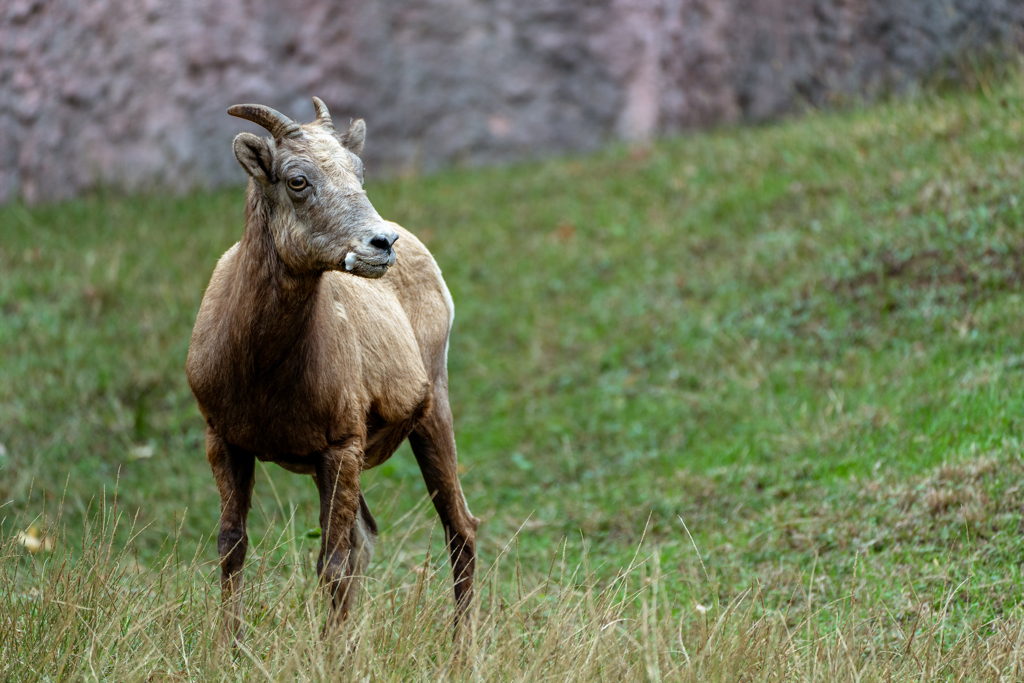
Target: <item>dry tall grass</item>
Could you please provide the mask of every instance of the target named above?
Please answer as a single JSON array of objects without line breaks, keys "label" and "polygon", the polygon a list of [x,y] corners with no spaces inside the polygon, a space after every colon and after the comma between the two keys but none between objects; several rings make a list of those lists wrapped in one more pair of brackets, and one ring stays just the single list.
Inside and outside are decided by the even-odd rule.
[{"label": "dry tall grass", "polygon": [[978,632],[954,632],[946,625],[944,609],[921,614],[910,626],[887,614],[883,604],[861,605],[855,593],[835,603],[814,605],[809,594],[800,616],[771,606],[782,602],[755,586],[725,603],[682,604],[665,589],[657,550],[640,547],[635,561],[610,582],[598,582],[585,565],[572,567],[556,556],[547,576],[525,576],[515,558],[515,537],[481,574],[475,638],[462,661],[452,659],[450,577],[442,553],[426,554],[422,565],[402,567],[393,562],[416,525],[428,524],[426,515],[406,526],[406,533],[377,557],[357,611],[340,639],[326,643],[318,637],[325,615],[312,567],[312,554],[291,523],[284,524],[276,541],[267,537],[251,551],[246,592],[246,644],[233,653],[216,648],[219,590],[215,563],[201,560],[211,554],[199,543],[185,559],[176,539],[170,539],[161,565],[145,570],[134,557],[131,525],[119,518],[115,506],[101,506],[91,515],[83,546],[33,554],[15,537],[3,543],[0,579],[0,672],[4,680],[33,681],[317,681],[324,680],[587,681],[849,681],[1020,680],[1024,673],[1024,633],[1019,619],[979,626]]}]

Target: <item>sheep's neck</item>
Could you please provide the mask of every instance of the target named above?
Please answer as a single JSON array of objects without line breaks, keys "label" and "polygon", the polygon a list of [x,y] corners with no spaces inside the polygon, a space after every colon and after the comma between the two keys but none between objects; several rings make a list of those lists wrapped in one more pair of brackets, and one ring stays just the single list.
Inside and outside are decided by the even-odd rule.
[{"label": "sheep's neck", "polygon": [[243,298],[233,309],[245,318],[240,325],[231,326],[246,338],[239,340],[247,350],[253,371],[258,375],[264,375],[285,364],[290,357],[302,356],[314,341],[315,321],[322,277],[322,273],[296,274],[290,271],[281,260],[265,221],[254,220],[250,215],[240,247],[245,253],[240,260],[245,269],[240,273],[236,296]]}]

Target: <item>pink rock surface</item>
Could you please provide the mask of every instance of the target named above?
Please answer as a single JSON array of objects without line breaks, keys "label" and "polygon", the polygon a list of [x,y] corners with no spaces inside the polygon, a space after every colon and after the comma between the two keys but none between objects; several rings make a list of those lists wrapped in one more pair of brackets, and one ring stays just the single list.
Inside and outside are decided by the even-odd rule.
[{"label": "pink rock surface", "polygon": [[1024,27],[1024,3],[1013,0],[405,0],[251,2],[247,0],[10,0],[0,3],[0,202],[19,196],[29,201],[65,198],[96,187],[174,192],[243,181],[229,145],[237,131],[258,129],[226,115],[228,105],[246,102],[266,103],[304,121],[313,118],[311,95],[325,99],[338,123],[365,116],[369,130],[367,157],[370,173],[432,168],[451,163],[490,163],[562,151],[590,149],[614,137],[638,140],[688,127],[770,118],[805,104],[827,104],[838,96],[870,94],[906,86],[972,45],[1015,43]]}]

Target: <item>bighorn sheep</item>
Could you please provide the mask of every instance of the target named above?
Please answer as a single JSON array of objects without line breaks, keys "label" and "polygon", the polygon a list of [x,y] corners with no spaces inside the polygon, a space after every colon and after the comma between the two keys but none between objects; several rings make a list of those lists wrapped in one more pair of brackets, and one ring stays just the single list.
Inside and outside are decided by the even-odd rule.
[{"label": "bighorn sheep", "polygon": [[222,499],[218,549],[221,560],[225,636],[239,638],[242,630],[241,593],[247,544],[246,523],[253,489],[255,460],[274,462],[293,472],[312,475],[319,492],[322,541],[317,570],[332,607],[325,631],[346,617],[372,553],[378,530],[360,490],[360,471],[384,463],[408,437],[446,534],[453,572],[457,625],[465,620],[473,592],[477,519],[469,511],[457,475],[456,448],[448,396],[447,351],[454,306],[439,269],[425,246],[399,225],[382,220],[362,190],[365,124],[360,118],[343,134],[336,132],[325,104],[315,97],[316,121],[303,126],[265,105],[235,105],[227,113],[263,125],[273,137],[240,133],[232,143],[236,158],[249,176],[244,235],[219,260],[203,299],[191,339],[186,368],[189,384],[207,424],[207,455]]}]

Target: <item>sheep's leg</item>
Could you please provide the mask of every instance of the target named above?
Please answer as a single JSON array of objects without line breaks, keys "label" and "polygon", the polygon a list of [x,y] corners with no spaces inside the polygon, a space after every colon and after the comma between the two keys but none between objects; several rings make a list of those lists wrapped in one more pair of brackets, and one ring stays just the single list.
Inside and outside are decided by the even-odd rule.
[{"label": "sheep's leg", "polygon": [[221,514],[218,541],[218,551],[220,555],[223,617],[221,631],[221,641],[233,640],[240,643],[242,631],[242,603],[243,569],[248,543],[246,528],[247,515],[250,509],[254,479],[254,455],[224,442],[219,436],[207,430],[207,456],[213,472],[221,498]]},{"label": "sheep's leg", "polygon": [[376,527],[368,510],[363,514],[365,503],[362,499],[359,479],[362,461],[362,444],[351,442],[344,447],[332,448],[324,453],[317,465],[314,477],[320,496],[320,524],[322,532],[322,544],[317,566],[318,575],[331,600],[329,616],[325,634],[342,623],[354,601],[358,590],[358,577],[365,571],[376,535]]},{"label": "sheep's leg", "polygon": [[460,631],[467,631],[463,626],[469,627],[469,612],[474,593],[473,588],[476,555],[475,550],[475,537],[479,520],[470,513],[458,479],[456,447],[452,419],[446,387],[440,384],[435,387],[433,411],[416,426],[409,439],[434,505],[444,527],[452,566],[456,609],[455,614],[456,636],[458,641]]},{"label": "sheep's leg", "polygon": [[[358,580],[365,576],[373,555],[374,546],[378,537],[378,528],[363,495],[360,490],[359,497],[359,512],[353,525],[350,535],[350,546],[352,550],[349,556],[349,571],[354,580]],[[353,593],[353,587],[349,587],[349,593]]]}]

